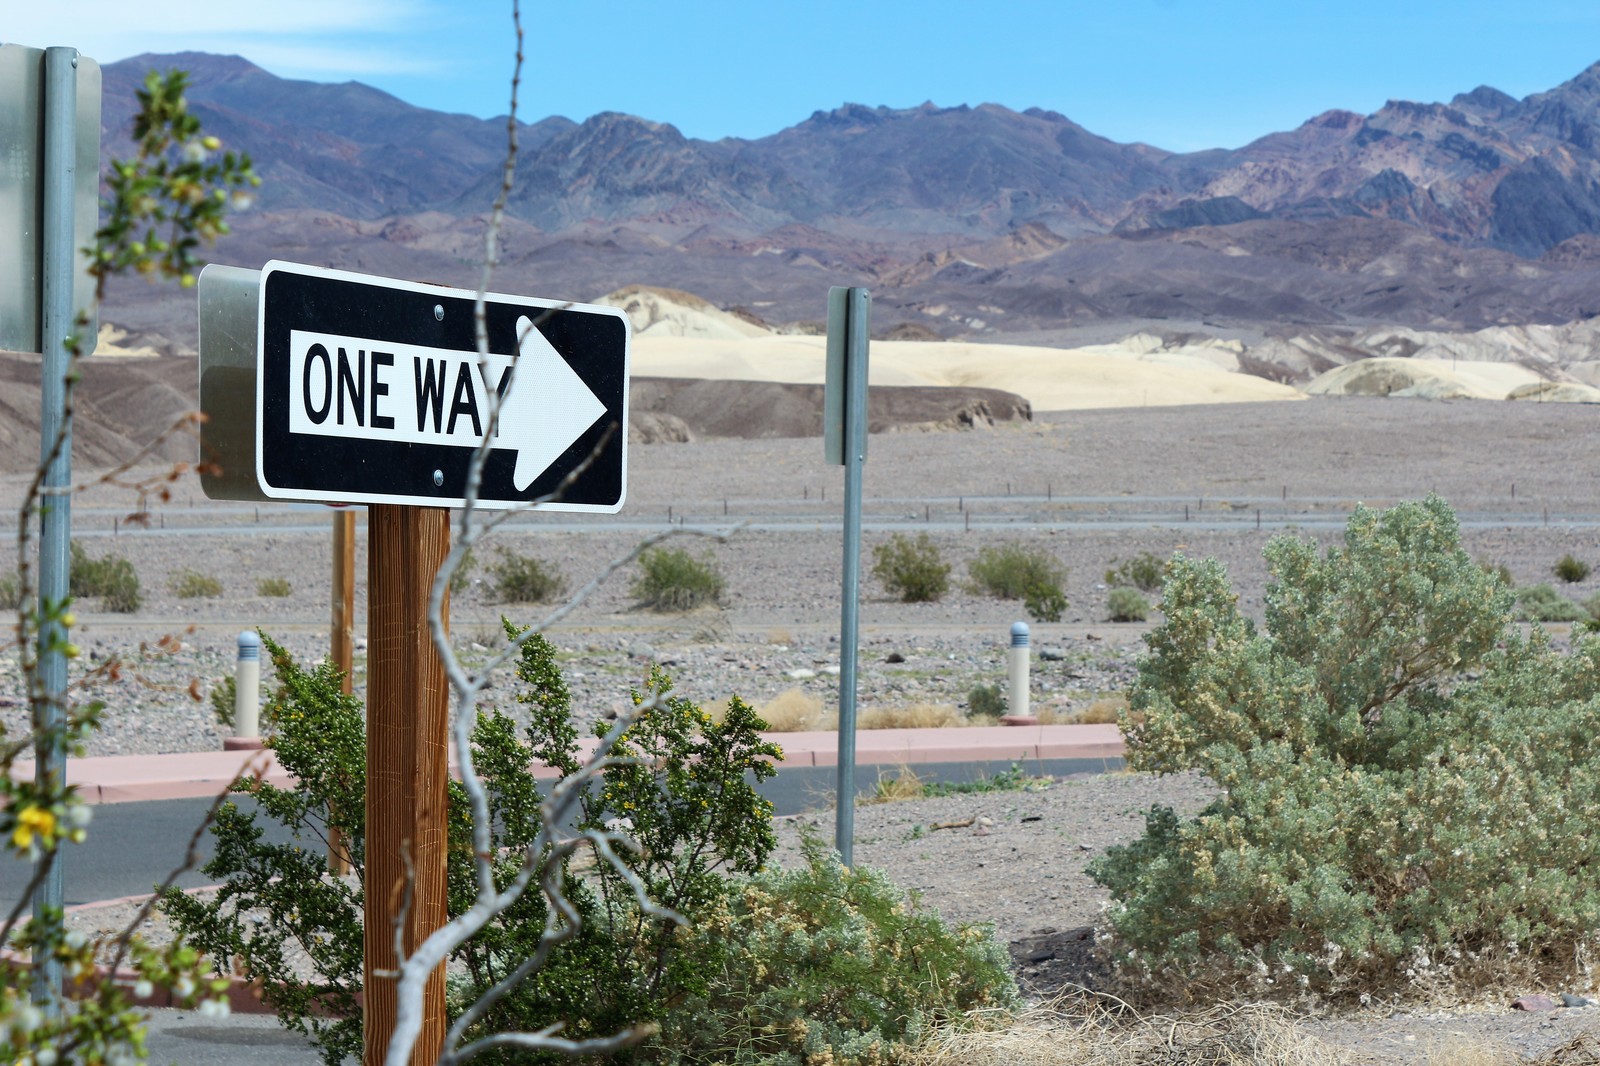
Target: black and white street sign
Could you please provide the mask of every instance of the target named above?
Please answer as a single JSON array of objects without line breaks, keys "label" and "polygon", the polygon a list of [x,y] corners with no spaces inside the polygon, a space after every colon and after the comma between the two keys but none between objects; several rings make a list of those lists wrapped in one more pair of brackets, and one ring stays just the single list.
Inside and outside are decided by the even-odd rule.
[{"label": "black and white street sign", "polygon": [[[471,454],[492,431],[494,444],[485,465],[478,499],[484,507],[510,507],[556,492],[565,477],[589,464],[546,508],[616,512],[625,498],[629,324],[621,309],[491,294],[485,307],[488,359],[480,360],[475,339],[473,292],[271,261],[260,275],[257,395],[257,476],[262,493],[278,499],[461,506]],[[491,426],[492,408],[498,399],[498,423]]]}]

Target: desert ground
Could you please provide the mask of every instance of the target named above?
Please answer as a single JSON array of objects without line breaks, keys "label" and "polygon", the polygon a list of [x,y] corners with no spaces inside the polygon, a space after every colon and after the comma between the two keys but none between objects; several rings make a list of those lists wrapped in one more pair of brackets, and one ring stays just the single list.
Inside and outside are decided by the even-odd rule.
[{"label": "desert ground", "polygon": [[[892,533],[927,533],[953,567],[951,592],[937,603],[901,604],[863,575],[861,709],[936,706],[961,714],[974,684],[1003,682],[1009,625],[1027,617],[1018,602],[992,599],[965,587],[967,566],[983,548],[1013,541],[1048,551],[1067,567],[1069,608],[1061,623],[1034,623],[1034,705],[1067,718],[1125,690],[1134,676],[1147,625],[1107,622],[1105,570],[1137,554],[1215,556],[1227,564],[1245,610],[1259,617],[1268,580],[1260,549],[1274,535],[1337,541],[1350,510],[1438,493],[1458,509],[1465,548],[1482,562],[1506,565],[1518,586],[1552,580],[1551,565],[1565,553],[1600,564],[1600,515],[1591,440],[1594,407],[1574,404],[1319,396],[1288,401],[1157,405],[1123,392],[1123,406],[1054,411],[1035,407],[1034,418],[965,431],[882,433],[870,439],[865,480],[865,564]],[[638,609],[628,563],[550,628],[581,716],[589,721],[621,706],[652,660],[666,665],[682,693],[707,702],[738,694],[759,707],[836,707],[840,599],[842,478],[815,438],[753,438],[631,445],[628,501],[619,515],[520,514],[494,533],[450,608],[454,643],[468,664],[482,664],[496,648],[500,618],[536,623],[555,605],[498,602],[490,572],[500,550],[537,557],[564,574],[572,591],[648,537],[664,534],[713,561],[727,582],[723,604],[680,615]],[[258,627],[307,661],[328,653],[332,512],[320,506],[212,503],[186,474],[163,500],[100,484],[73,498],[74,534],[91,556],[122,555],[136,566],[145,604],[129,616],[80,605],[81,672],[111,708],[90,754],[216,749],[224,736],[203,696],[233,669],[237,633]],[[1041,792],[984,794],[864,808],[858,820],[859,861],[881,866],[955,918],[994,921],[1026,985],[1037,993],[1095,977],[1087,931],[1104,898],[1081,867],[1106,845],[1138,834],[1141,810],[1156,801],[1192,810],[1210,794],[1205,782],[1121,774],[1058,782]],[[1590,1028],[1592,1010],[1533,1017],[1505,1009],[1512,994],[1594,989],[1504,989],[1477,1002],[1402,1006],[1304,1023],[1363,1063],[1421,1061],[1441,1047],[1493,1045],[1534,1057]],[[9,731],[25,720],[15,668],[6,660],[3,720]],[[186,573],[218,579],[222,594],[184,599],[175,588]],[[500,673],[482,701],[514,712],[513,687]],[[8,515],[14,515],[26,480],[14,474],[0,482]],[[116,657],[130,662],[117,681],[89,676]],[[1600,591],[1600,576],[1562,589],[1581,600]],[[261,596],[262,579],[286,580],[290,596]],[[916,828],[970,817],[971,827],[943,833]],[[355,625],[359,642],[366,599],[358,581]],[[358,641],[357,686],[368,666]]]}]

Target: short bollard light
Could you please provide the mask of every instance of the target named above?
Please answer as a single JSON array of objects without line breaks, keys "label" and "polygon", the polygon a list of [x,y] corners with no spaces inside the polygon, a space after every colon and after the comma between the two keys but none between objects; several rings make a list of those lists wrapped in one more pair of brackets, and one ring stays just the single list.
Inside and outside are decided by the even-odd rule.
[{"label": "short bollard light", "polygon": [[1004,718],[1008,724],[1031,724],[1030,695],[1030,636],[1028,624],[1019,621],[1012,625],[1009,655],[1009,688],[1007,713]]},{"label": "short bollard light", "polygon": [[235,680],[234,736],[224,740],[224,747],[228,750],[249,749],[262,747],[259,735],[259,692],[261,640],[255,631],[242,631],[237,638],[237,658]]}]

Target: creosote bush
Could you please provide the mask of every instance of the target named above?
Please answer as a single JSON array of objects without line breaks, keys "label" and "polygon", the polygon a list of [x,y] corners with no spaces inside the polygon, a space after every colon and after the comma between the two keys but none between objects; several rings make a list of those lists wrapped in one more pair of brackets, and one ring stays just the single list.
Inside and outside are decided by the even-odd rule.
[{"label": "creosote bush", "polygon": [[631,585],[631,591],[641,605],[657,611],[670,612],[688,611],[703,605],[719,605],[726,585],[711,554],[697,558],[682,548],[654,548],[641,553],[638,560],[640,571]]},{"label": "creosote bush", "polygon": [[1578,583],[1584,581],[1589,575],[1591,571],[1590,565],[1576,558],[1569,553],[1565,555],[1554,564],[1552,571],[1556,577],[1567,583]]},{"label": "creosote bush", "polygon": [[223,589],[221,582],[216,577],[192,570],[185,569],[178,572],[172,576],[169,586],[174,595],[181,599],[214,598],[222,595]]},{"label": "creosote bush", "polygon": [[1159,773],[1202,772],[1224,793],[1194,818],[1153,807],[1140,840],[1110,849],[1089,870],[1115,897],[1109,916],[1123,975],[1169,993],[1187,981],[1208,980],[1251,994],[1346,996],[1388,993],[1420,985],[1469,987],[1514,965],[1524,982],[1541,976],[1557,984],[1593,950],[1600,927],[1600,821],[1592,802],[1600,781],[1593,739],[1600,730],[1600,638],[1580,637],[1569,655],[1557,654],[1540,628],[1525,637],[1511,621],[1512,593],[1461,551],[1455,516],[1443,501],[1434,497],[1376,512],[1360,507],[1349,519],[1343,543],[1321,556],[1313,542],[1277,537],[1264,550],[1271,574],[1263,629],[1241,614],[1220,563],[1177,559],[1165,584],[1164,622],[1150,634],[1125,722],[1130,766]]},{"label": "creosote bush", "polygon": [[1125,586],[1112,589],[1108,594],[1107,603],[1109,619],[1114,622],[1142,622],[1147,620],[1151,606],[1137,588]]},{"label": "creosote bush", "polygon": [[105,610],[120,613],[135,613],[142,604],[142,592],[140,582],[132,563],[123,556],[108,555],[97,559],[90,557],[85,549],[75,540],[69,545],[69,592],[75,599],[99,598]]},{"label": "creosote bush", "polygon": [[951,566],[944,561],[938,547],[926,533],[918,533],[914,538],[897,532],[887,542],[874,548],[873,573],[891,594],[897,595],[903,602],[927,602],[939,600],[948,591]]},{"label": "creosote bush", "polygon": [[502,546],[496,560],[488,566],[498,602],[515,603],[539,603],[558,599],[566,593],[567,581],[555,567],[536,557],[522,555]]},{"label": "creosote bush", "polygon": [[1105,574],[1105,584],[1110,587],[1129,586],[1145,593],[1155,592],[1161,588],[1165,562],[1154,554],[1146,551],[1124,561],[1114,560],[1112,566]]},{"label": "creosote bush", "polygon": [[968,564],[974,590],[1004,599],[1022,599],[1030,615],[1037,621],[1058,622],[1068,604],[1062,587],[1067,575],[1066,568],[1049,553],[1019,544],[1006,544],[981,548],[978,558]]}]

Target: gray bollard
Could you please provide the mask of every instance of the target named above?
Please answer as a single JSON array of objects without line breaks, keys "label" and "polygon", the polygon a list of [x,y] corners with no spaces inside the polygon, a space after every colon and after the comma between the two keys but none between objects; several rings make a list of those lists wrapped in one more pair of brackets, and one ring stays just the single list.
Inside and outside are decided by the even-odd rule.
[{"label": "gray bollard", "polygon": [[1011,639],[1009,655],[1009,705],[1007,709],[1008,717],[1026,718],[1030,716],[1030,638],[1028,624],[1018,621],[1011,626]]},{"label": "gray bollard", "polygon": [[254,631],[242,631],[237,638],[238,655],[236,664],[234,722],[235,737],[242,740],[256,740],[259,735],[259,693],[261,640]]}]

